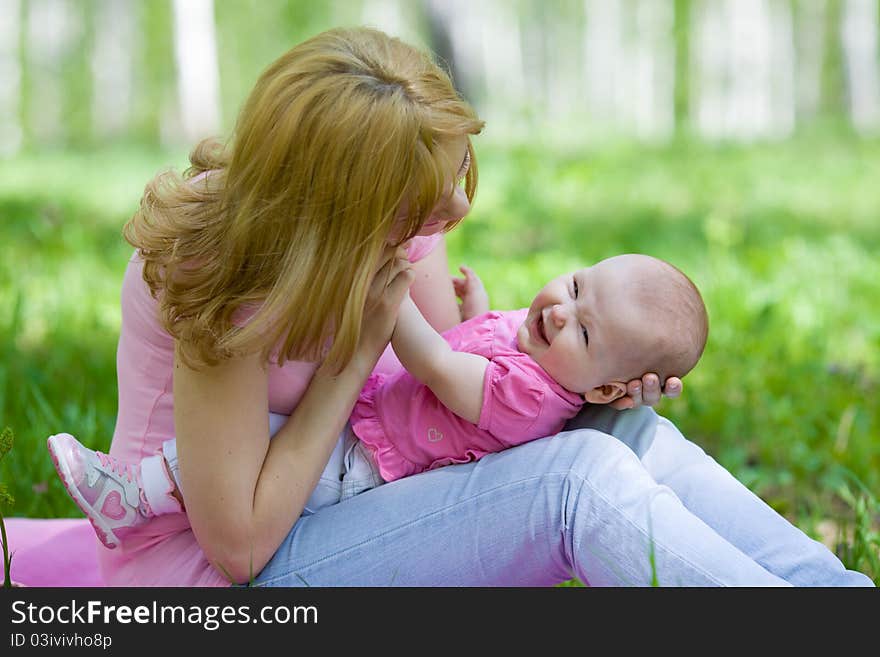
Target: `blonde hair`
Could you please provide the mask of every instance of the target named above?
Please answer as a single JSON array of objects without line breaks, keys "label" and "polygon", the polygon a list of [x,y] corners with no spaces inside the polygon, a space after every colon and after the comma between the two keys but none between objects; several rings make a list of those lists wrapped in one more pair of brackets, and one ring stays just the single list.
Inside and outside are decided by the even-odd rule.
[{"label": "blonde hair", "polygon": [[[480,133],[483,125],[430,55],[372,28],[334,29],[315,36],[285,53],[263,72],[238,116],[231,147],[209,139],[195,147],[183,177],[172,172],[161,173],[146,186],[139,210],[124,228],[124,237],[138,249],[144,261],[143,276],[159,306],[162,325],[177,339],[182,358],[191,366],[212,365],[229,357],[259,351],[268,362],[277,347],[278,362],[322,358],[340,369],[350,360],[358,343],[367,292],[390,234],[401,235],[400,244],[417,234],[439,200],[452,191],[448,165],[438,145],[452,138],[465,137],[472,164],[464,182],[466,195],[472,201],[477,185],[476,163],[469,135]],[[404,202],[409,211],[403,219],[397,213]],[[242,314],[252,314],[250,321],[240,322]]]}]

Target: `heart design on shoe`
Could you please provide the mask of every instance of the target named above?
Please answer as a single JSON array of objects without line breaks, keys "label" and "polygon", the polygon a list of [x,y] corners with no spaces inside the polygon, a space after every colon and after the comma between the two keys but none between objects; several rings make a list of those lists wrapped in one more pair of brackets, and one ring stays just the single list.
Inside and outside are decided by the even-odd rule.
[{"label": "heart design on shoe", "polygon": [[102,514],[114,520],[120,520],[125,517],[126,512],[121,503],[121,494],[117,491],[113,491],[107,495],[102,506],[101,511]]},{"label": "heart design on shoe", "polygon": [[443,434],[438,430],[432,427],[428,429],[427,440],[430,442],[440,442],[443,438]]}]

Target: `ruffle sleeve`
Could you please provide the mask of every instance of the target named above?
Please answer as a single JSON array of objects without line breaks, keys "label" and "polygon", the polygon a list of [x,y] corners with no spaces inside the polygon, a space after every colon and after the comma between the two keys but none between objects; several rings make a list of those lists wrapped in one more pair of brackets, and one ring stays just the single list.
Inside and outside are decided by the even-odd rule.
[{"label": "ruffle sleeve", "polygon": [[539,371],[537,364],[520,356],[498,356],[489,364],[484,382],[484,400],[478,426],[507,447],[516,445],[557,433],[563,428],[566,420],[576,414],[580,406],[575,395],[569,394],[570,399],[564,399],[557,394],[556,388],[546,375]]}]

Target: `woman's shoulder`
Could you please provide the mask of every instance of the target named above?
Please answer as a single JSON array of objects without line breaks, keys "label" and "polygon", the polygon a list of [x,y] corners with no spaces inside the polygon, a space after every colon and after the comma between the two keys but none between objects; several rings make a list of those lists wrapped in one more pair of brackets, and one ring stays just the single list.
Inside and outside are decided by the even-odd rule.
[{"label": "woman's shoulder", "polygon": [[143,277],[144,260],[138,249],[135,249],[127,262],[125,271],[123,277],[121,293],[123,305],[124,307],[127,301],[134,301],[143,302],[147,297],[155,303],[148,286]]},{"label": "woman's shoulder", "polygon": [[121,294],[122,333],[134,337],[147,341],[155,345],[159,345],[170,348],[173,343],[171,335],[163,329],[159,315],[158,301],[152,294],[143,276],[144,260],[136,249],[127,264],[122,283]]}]

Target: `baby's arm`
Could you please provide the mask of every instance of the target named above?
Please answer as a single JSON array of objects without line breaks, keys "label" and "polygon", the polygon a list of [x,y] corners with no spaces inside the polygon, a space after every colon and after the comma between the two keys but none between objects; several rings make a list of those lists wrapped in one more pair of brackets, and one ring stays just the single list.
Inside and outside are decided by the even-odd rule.
[{"label": "baby's arm", "polygon": [[469,422],[478,424],[483,402],[483,383],[489,360],[478,355],[454,351],[444,339],[429,325],[408,295],[402,302],[391,342],[396,355],[410,374],[427,386],[448,409]]}]

